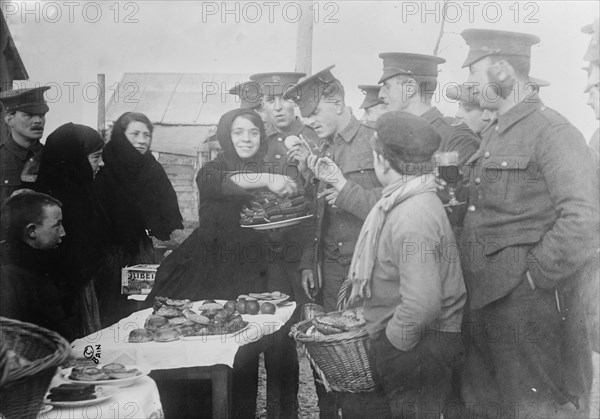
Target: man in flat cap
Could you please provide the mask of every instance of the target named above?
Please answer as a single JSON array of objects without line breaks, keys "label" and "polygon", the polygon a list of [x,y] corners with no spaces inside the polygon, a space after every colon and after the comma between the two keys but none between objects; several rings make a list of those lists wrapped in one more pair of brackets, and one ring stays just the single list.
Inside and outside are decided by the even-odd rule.
[{"label": "man in flat cap", "polygon": [[591,380],[591,360],[586,328],[579,305],[580,282],[598,254],[598,190],[590,173],[594,171],[593,163],[582,134],[562,116],[544,105],[528,83],[531,48],[540,38],[528,34],[491,30],[467,29],[462,34],[470,49],[464,65],[471,71],[467,82],[474,85],[482,107],[498,111],[498,117],[492,129],[487,132],[478,151],[467,162],[471,175],[469,204],[461,238],[462,264],[470,302],[469,321],[462,327],[468,347],[463,377],[462,395],[471,417],[588,418],[589,391]]},{"label": "man in flat cap", "polygon": [[359,85],[358,87],[365,96],[364,100],[359,107],[359,109],[363,109],[364,113],[359,122],[369,125],[373,125],[381,115],[387,111],[387,107],[379,97],[379,93],[381,86],[377,85]]},{"label": "man in flat cap", "polygon": [[444,117],[440,111],[431,104],[433,96],[437,87],[438,65],[444,63],[444,59],[440,57],[420,54],[390,52],[378,54],[383,60],[383,74],[379,81],[382,85],[379,96],[386,105],[388,110],[401,110],[421,117],[429,122],[443,139],[438,152],[457,151],[459,154],[459,163],[464,163],[479,148],[479,138],[463,124],[454,125],[454,119]]},{"label": "man in flat cap", "polygon": [[8,137],[0,145],[0,206],[16,190],[25,188],[33,189],[37,176],[42,150],[42,145],[39,141],[42,137],[45,124],[45,115],[49,109],[44,98],[44,92],[50,88],[48,85],[40,87],[11,90],[0,93],[0,101],[2,105],[2,112],[9,131]]},{"label": "man in flat cap", "polygon": [[[315,213],[316,231],[312,248],[304,250],[300,264],[304,291],[312,298],[311,289],[321,290],[322,301],[326,312],[336,310],[339,289],[347,274],[358,236],[364,220],[380,196],[381,186],[374,171],[372,151],[370,141],[375,129],[360,123],[345,104],[344,87],[332,74],[330,66],[298,83],[284,94],[284,98],[290,98],[298,104],[301,114],[322,140],[320,149],[308,158],[308,165],[314,173],[313,180],[316,191]],[[326,393],[322,385],[316,384],[321,418],[337,418],[337,400],[330,394]]]},{"label": "man in flat cap", "polygon": [[[453,233],[444,209],[437,195],[436,181],[431,160],[441,141],[440,136],[430,124],[420,117],[402,111],[390,111],[381,116],[376,122],[376,134],[372,140],[374,163],[377,175],[384,188],[381,199],[370,213],[361,232],[360,244],[353,257],[349,278],[352,288],[351,299],[364,300],[364,315],[370,339],[369,351],[374,381],[386,396],[387,414],[375,409],[378,393],[367,393],[361,399],[371,399],[368,410],[355,405],[349,413],[348,400],[357,396],[345,396],[343,418],[432,418],[449,417],[445,407],[451,399],[452,379],[455,364],[461,360],[463,351],[460,333],[463,310],[467,297]],[[454,258],[445,253],[451,246],[454,250]],[[419,248],[427,251],[413,251]]]}]

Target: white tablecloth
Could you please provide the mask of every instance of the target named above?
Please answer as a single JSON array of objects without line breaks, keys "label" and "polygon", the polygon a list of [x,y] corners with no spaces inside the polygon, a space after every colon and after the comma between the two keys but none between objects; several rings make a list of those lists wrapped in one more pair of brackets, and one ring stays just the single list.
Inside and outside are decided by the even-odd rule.
[{"label": "white tablecloth", "polygon": [[82,357],[87,346],[91,346],[94,353],[100,352],[99,363],[104,364],[115,362],[126,365],[135,365],[151,369],[169,369],[204,366],[223,364],[233,367],[233,361],[239,347],[258,340],[265,335],[271,334],[278,330],[289,320],[295,309],[295,302],[288,305],[277,307],[276,313],[272,315],[242,315],[243,319],[249,323],[249,327],[232,337],[210,336],[202,337],[197,340],[182,340],[171,342],[128,343],[127,339],[131,330],[143,327],[146,319],[152,312],[151,308],[139,311],[111,326],[98,332],[72,342],[72,356],[77,357]]},{"label": "white tablecloth", "polygon": [[[112,418],[144,418],[159,419],[164,418],[162,407],[158,390],[155,382],[149,377],[142,377],[134,382],[134,384],[128,387],[121,388],[110,398],[99,403],[80,407],[54,407],[49,411],[39,415],[37,419],[49,419]],[[58,375],[53,378],[50,388],[55,387],[66,382]]]}]

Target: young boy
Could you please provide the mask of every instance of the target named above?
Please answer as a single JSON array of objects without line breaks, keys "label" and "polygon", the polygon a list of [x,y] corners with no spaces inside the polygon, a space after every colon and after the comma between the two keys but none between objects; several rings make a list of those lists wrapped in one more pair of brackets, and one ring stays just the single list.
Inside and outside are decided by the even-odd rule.
[{"label": "young boy", "polygon": [[57,273],[57,266],[54,249],[58,246],[65,235],[65,231],[62,225],[62,204],[50,196],[38,193],[29,192],[16,195],[8,199],[2,209],[2,223],[7,229],[7,239],[0,244],[1,265],[0,290],[0,315],[38,325],[66,336],[66,320],[56,282],[60,279]]}]

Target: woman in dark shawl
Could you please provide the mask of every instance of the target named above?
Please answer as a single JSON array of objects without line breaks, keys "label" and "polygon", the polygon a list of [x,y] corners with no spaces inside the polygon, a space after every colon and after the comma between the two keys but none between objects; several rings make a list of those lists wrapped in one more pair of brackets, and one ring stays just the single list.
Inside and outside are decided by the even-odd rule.
[{"label": "woman in dark shawl", "polygon": [[[240,213],[243,205],[248,203],[251,196],[250,190],[266,187],[279,194],[293,193],[297,186],[288,178],[270,173],[263,160],[267,150],[267,140],[263,123],[258,114],[249,109],[237,109],[224,114],[219,121],[216,135],[223,152],[202,168],[197,177],[200,199],[200,226],[160,264],[152,291],[146,300],[146,306],[152,306],[155,296],[194,300],[211,299],[235,300],[238,295],[265,291],[267,284],[267,248],[264,235],[252,229],[240,228]],[[233,378],[234,418],[255,417],[258,380],[258,358],[261,348],[256,343],[240,347],[234,362]]]},{"label": "woman in dark shawl", "polygon": [[92,128],[82,125],[68,123],[58,128],[48,136],[40,164],[40,168],[35,187],[37,191],[51,195],[62,202],[63,222],[66,234],[59,249],[62,271],[62,283],[58,284],[63,294],[66,314],[71,320],[68,325],[73,339],[87,335],[100,329],[99,309],[93,281],[100,267],[108,241],[106,231],[108,222],[93,188],[93,178],[103,164],[101,155],[104,144],[102,137]]},{"label": "woman in dark shawl", "polygon": [[[212,161],[204,165],[196,178],[200,199],[199,213],[200,225],[189,237],[162,262],[158,270],[152,291],[146,300],[146,306],[151,306],[155,296],[196,300],[207,299],[236,299],[238,295],[265,289],[266,284],[267,249],[264,245],[265,236],[255,230],[240,227],[240,213],[244,204],[248,204],[251,197],[251,190],[265,187],[280,193],[292,192],[295,186],[287,177],[268,173],[268,167],[263,161],[268,146],[262,120],[253,110],[237,109],[226,113],[220,119],[216,133],[222,152]],[[240,157],[232,139],[232,125],[243,119],[248,120],[260,136],[255,153],[247,157]],[[242,153],[250,153],[249,148],[242,148]]]},{"label": "woman in dark shawl", "polygon": [[183,228],[182,220],[175,191],[163,168],[151,153],[150,149],[153,126],[146,116],[139,113],[127,112],[117,119],[112,130],[111,139],[103,151],[104,168],[94,181],[101,203],[106,210],[111,224],[109,231],[111,247],[109,259],[103,268],[104,272],[103,282],[98,285],[102,326],[106,327],[135,311],[135,303],[127,301],[127,295],[121,295],[121,269],[128,265],[158,263],[150,235],[160,240],[169,240],[171,234],[174,230]]}]

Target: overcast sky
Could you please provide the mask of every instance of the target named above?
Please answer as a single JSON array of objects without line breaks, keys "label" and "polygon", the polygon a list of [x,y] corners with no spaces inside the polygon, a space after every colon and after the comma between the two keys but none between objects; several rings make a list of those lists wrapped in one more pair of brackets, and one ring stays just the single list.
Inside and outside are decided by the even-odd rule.
[{"label": "overcast sky", "polygon": [[[56,88],[46,94],[53,103],[47,118],[46,135],[64,122],[75,122],[97,127],[96,81],[98,72],[106,74],[108,98],[124,72],[247,73],[294,70],[298,2],[265,1],[249,2],[224,2],[179,1],[43,1],[39,2],[2,1],[2,9],[30,77],[28,84],[50,84]],[[590,38],[579,30],[600,14],[600,1],[545,1],[451,2],[439,55],[448,61],[441,66],[439,83],[466,81],[467,70],[460,68],[468,50],[459,32],[469,27],[519,31],[538,35],[542,42],[533,48],[531,75],[552,82],[540,92],[545,104],[563,114],[589,138],[598,125],[583,93],[586,79],[582,58]],[[376,84],[382,72],[382,63],[378,56],[380,52],[410,52],[431,54],[440,28],[441,2],[351,1],[327,1],[314,4],[313,73],[331,64],[337,65],[332,71],[346,86],[348,104],[357,109],[363,96],[355,86],[359,84]],[[438,106],[447,116],[455,113],[457,105],[443,100]]]}]

